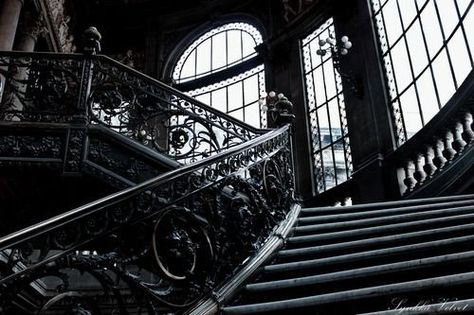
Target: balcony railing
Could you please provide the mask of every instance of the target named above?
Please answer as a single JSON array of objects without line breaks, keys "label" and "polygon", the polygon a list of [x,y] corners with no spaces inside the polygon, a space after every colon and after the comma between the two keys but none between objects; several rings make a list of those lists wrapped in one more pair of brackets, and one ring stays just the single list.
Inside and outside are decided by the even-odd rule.
[{"label": "balcony railing", "polygon": [[0,108],[0,120],[8,121],[57,122],[94,123],[104,125],[117,132],[186,164],[213,155],[223,150],[252,139],[263,132],[200,102],[156,80],[104,56],[100,55],[0,52],[0,74],[3,84]]}]

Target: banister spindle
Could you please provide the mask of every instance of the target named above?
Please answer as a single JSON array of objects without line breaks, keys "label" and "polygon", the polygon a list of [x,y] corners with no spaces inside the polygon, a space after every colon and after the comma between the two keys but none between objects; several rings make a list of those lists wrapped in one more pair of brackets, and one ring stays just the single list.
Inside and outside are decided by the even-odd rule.
[{"label": "banister spindle", "polygon": [[435,166],[436,166],[438,170],[442,168],[443,168],[447,161],[447,160],[443,155],[442,151],[443,147],[443,142],[440,138],[436,138],[436,142],[434,148],[434,157],[433,162]]},{"label": "banister spindle", "polygon": [[413,174],[414,179],[417,181],[416,185],[418,186],[422,185],[424,181],[427,176],[423,168],[423,156],[421,153],[417,153],[414,159],[414,162],[415,170]]},{"label": "banister spindle", "polygon": [[467,144],[462,137],[463,125],[461,122],[457,121],[456,122],[453,127],[453,140],[452,145],[454,149],[458,154],[463,151],[464,148]]},{"label": "banister spindle", "polygon": [[404,163],[404,167],[405,177],[403,181],[403,182],[407,188],[407,189],[405,192],[405,194],[414,190],[412,189],[415,187],[416,181],[412,175],[413,166],[413,161],[409,160],[408,160]]},{"label": "banister spindle", "polygon": [[445,130],[445,133],[443,137],[444,146],[444,150],[442,152],[443,156],[449,161],[453,159],[453,158],[456,154],[456,152],[452,146],[453,138],[452,132],[449,130]]},{"label": "banister spindle", "polygon": [[473,115],[469,112],[465,112],[463,116],[463,122],[462,120],[463,126],[462,138],[469,144],[474,140],[474,132],[472,129],[473,119]]},{"label": "banister spindle", "polygon": [[427,177],[430,178],[435,173],[436,169],[436,167],[434,163],[433,164],[434,156],[433,151],[434,151],[432,146],[428,145],[427,145],[424,151],[424,162],[423,169],[425,172]]}]

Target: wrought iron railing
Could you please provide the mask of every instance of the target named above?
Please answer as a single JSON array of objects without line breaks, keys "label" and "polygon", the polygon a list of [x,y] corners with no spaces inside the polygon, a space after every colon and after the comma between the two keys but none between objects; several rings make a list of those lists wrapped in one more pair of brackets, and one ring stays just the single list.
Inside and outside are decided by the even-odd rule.
[{"label": "wrought iron railing", "polygon": [[[125,313],[129,303],[144,313],[155,314],[164,309],[175,312],[190,304],[232,273],[238,265],[261,245],[276,223],[283,218],[293,202],[293,168],[291,154],[290,129],[287,125],[212,156],[57,216],[7,236],[0,238],[0,310],[14,312],[26,301],[36,301],[28,306],[40,314],[53,310],[78,309],[92,312],[108,304],[111,312]],[[78,279],[81,274],[88,274],[88,293],[84,295]],[[97,295],[93,294],[93,282],[97,283]]]},{"label": "wrought iron railing", "polygon": [[7,121],[60,122],[93,123],[102,124],[118,132],[160,152],[168,154],[183,163],[197,161],[255,137],[263,132],[200,102],[158,81],[117,62],[105,56],[97,55],[6,52],[0,52],[0,74],[3,84],[0,108],[0,120]]}]

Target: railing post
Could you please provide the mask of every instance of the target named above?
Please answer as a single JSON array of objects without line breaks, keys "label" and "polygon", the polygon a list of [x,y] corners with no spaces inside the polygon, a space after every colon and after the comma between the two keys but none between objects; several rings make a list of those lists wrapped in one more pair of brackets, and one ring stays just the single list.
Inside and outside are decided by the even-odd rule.
[{"label": "railing post", "polygon": [[85,123],[89,123],[89,106],[88,101],[89,99],[93,75],[94,57],[101,49],[100,41],[101,39],[101,35],[96,28],[91,26],[84,31],[84,48],[83,46],[84,59],[82,67],[82,71],[78,98],[77,103],[77,110],[78,112],[75,118],[75,121]]},{"label": "railing post", "polygon": [[100,51],[100,43],[101,35],[95,27],[89,27],[84,33],[84,57],[82,65],[80,84],[75,114],[72,121],[77,125],[69,129],[66,150],[66,154],[63,169],[63,174],[75,175],[81,173],[82,162],[86,153],[87,138],[86,127],[89,122],[89,99],[91,88],[93,73],[94,59],[94,55]]}]

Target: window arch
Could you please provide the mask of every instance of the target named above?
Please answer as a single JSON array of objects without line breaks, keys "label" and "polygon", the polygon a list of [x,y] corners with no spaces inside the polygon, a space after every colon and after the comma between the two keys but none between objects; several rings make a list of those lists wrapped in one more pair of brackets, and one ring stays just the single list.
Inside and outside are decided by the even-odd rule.
[{"label": "window arch", "polygon": [[234,22],[222,25],[209,30],[200,36],[189,45],[180,56],[173,70],[172,76],[177,88],[204,103],[245,122],[255,127],[262,128],[266,127],[266,118],[258,101],[260,97],[265,91],[265,84],[263,60],[255,48],[263,42],[263,37],[256,27],[250,24],[242,22]]}]

